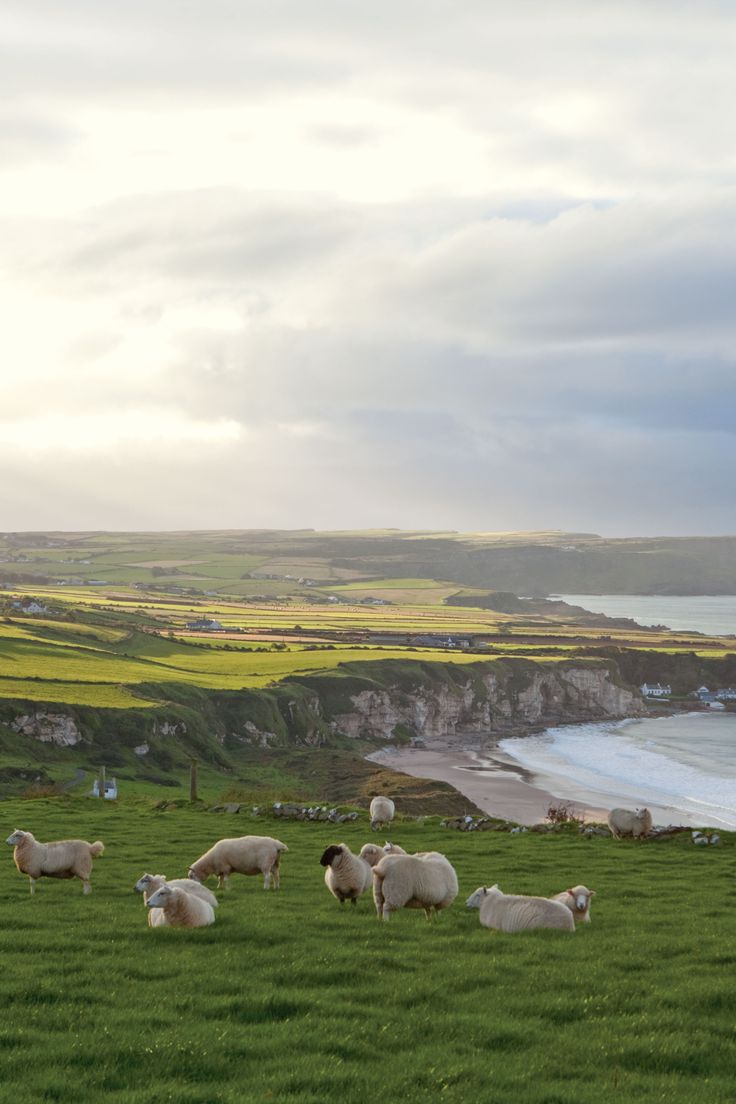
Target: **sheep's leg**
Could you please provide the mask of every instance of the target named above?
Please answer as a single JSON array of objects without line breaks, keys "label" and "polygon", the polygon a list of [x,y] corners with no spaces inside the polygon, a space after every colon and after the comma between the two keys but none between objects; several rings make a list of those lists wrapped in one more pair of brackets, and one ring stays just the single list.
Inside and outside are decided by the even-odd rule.
[{"label": "sheep's leg", "polygon": [[352,897],[351,899],[351,903],[353,906],[357,905],[357,899],[356,897]]},{"label": "sheep's leg", "polygon": [[277,890],[280,888],[280,871],[278,857],[271,871],[272,878],[273,882],[273,888]]},{"label": "sheep's leg", "polygon": [[382,912],[382,919],[387,922],[390,918],[392,910],[388,904],[384,901]]},{"label": "sheep's leg", "polygon": [[34,896],[35,890],[35,881],[37,880],[29,876],[30,888],[30,894]]},{"label": "sheep's leg", "polygon": [[264,873],[264,887],[263,885],[264,890],[268,890],[270,886],[271,876],[271,871],[267,869]]},{"label": "sheep's leg", "polygon": [[424,910],[427,919],[430,923],[432,920],[432,906],[425,906]]},{"label": "sheep's leg", "polygon": [[86,895],[91,892],[91,885],[89,880],[83,881],[83,894]]}]

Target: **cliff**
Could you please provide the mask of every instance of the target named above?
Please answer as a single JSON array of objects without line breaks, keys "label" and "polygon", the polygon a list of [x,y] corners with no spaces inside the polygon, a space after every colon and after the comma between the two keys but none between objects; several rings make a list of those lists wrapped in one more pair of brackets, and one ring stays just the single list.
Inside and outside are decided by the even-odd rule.
[{"label": "cliff", "polygon": [[[598,659],[542,663],[520,658],[482,661],[465,665],[422,662],[373,661],[343,665],[331,671],[299,679],[291,679],[262,690],[214,692],[166,683],[166,700],[148,710],[114,710],[4,702],[0,717],[26,748],[41,743],[82,755],[86,765],[104,761],[109,767],[144,762],[166,772],[186,764],[191,754],[222,769],[231,770],[239,749],[338,748],[413,741],[451,741],[467,735],[521,734],[535,727],[636,715],[644,710],[639,692],[623,685],[614,661]],[[155,700],[159,687],[149,686],[150,697]]]}]

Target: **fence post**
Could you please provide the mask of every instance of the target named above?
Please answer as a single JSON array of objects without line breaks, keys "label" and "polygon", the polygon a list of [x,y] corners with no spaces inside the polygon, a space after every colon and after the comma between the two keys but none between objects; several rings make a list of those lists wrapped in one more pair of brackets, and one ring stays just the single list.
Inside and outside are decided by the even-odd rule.
[{"label": "fence post", "polygon": [[105,779],[106,773],[106,768],[103,766],[101,766],[99,776],[99,797],[104,800],[105,794],[105,787],[106,783]]}]

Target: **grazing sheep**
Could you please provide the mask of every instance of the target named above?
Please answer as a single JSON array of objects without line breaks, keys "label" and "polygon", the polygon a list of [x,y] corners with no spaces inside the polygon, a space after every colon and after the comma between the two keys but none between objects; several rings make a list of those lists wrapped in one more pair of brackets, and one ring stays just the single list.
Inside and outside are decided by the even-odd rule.
[{"label": "grazing sheep", "polygon": [[135,891],[143,894],[144,904],[148,904],[148,898],[165,884],[191,893],[208,902],[213,908],[218,906],[217,898],[206,886],[192,879],[184,878],[167,880],[165,875],[144,873],[134,886]]},{"label": "grazing sheep", "polygon": [[385,845],[381,847],[376,844],[366,844],[361,848],[360,857],[366,861],[373,867],[384,857],[388,854],[406,854],[403,848],[387,841]]},{"label": "grazing sheep", "polygon": [[637,838],[645,836],[652,830],[653,824],[652,816],[647,808],[643,808],[632,811],[621,808],[614,808],[608,815],[608,825],[614,838],[618,839],[624,836],[630,836]]},{"label": "grazing sheep", "polygon": [[446,857],[436,852],[428,852],[420,855],[386,855],[373,870],[373,893],[378,919],[389,920],[391,913],[402,907],[424,909],[427,919],[431,920],[433,910],[438,911],[449,906],[458,894],[458,883],[456,873]]},{"label": "grazing sheep", "polygon": [[146,903],[149,909],[148,920],[149,926],[196,927],[208,926],[214,922],[215,914],[213,906],[192,892],[166,883],[149,896]]},{"label": "grazing sheep", "polygon": [[509,933],[538,928],[557,929],[568,931],[575,931],[575,924],[572,912],[561,902],[540,897],[515,895],[505,895],[497,885],[490,887],[479,887],[466,901],[467,908],[480,908],[480,922],[482,926]]},{"label": "grazing sheep", "polygon": [[551,897],[551,900],[560,902],[570,910],[576,922],[590,922],[590,905],[591,899],[595,892],[582,885],[577,885]]},{"label": "grazing sheep", "polygon": [[228,878],[231,873],[239,873],[245,875],[256,875],[260,873],[264,874],[264,889],[268,889],[273,879],[273,888],[278,890],[280,883],[280,854],[288,850],[287,846],[274,838],[263,836],[244,836],[234,838],[222,839],[192,864],[187,877],[196,881],[203,882],[213,875],[218,876],[218,888],[227,887]]},{"label": "grazing sheep", "polygon": [[351,900],[354,906],[359,896],[370,886],[373,872],[369,863],[364,859],[353,854],[345,843],[330,845],[324,852],[320,859],[320,863],[325,869],[325,883],[330,892],[343,904],[347,900]]},{"label": "grazing sheep", "polygon": [[376,830],[381,827],[385,827],[389,825],[395,816],[395,804],[390,798],[383,796],[375,796],[370,804],[371,829]]},{"label": "grazing sheep", "polygon": [[42,877],[66,879],[77,877],[83,882],[84,894],[91,893],[90,877],[92,868],[92,857],[104,853],[104,845],[100,840],[91,844],[87,841],[75,839],[42,843],[36,840],[32,833],[16,830],[6,840],[7,844],[14,847],[14,860],[18,871],[29,875],[31,895],[35,892],[35,882]]}]

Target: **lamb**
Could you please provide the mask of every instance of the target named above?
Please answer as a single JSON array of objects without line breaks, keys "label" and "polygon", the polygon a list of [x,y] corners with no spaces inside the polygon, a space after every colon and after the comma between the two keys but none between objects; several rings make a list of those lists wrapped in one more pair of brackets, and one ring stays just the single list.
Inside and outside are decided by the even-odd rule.
[{"label": "lamb", "polygon": [[143,894],[144,904],[148,904],[148,899],[165,884],[187,891],[206,901],[214,908],[218,907],[218,901],[214,894],[205,886],[199,882],[186,878],[167,880],[165,875],[144,873],[134,886],[135,891]]},{"label": "lamb", "polygon": [[653,824],[652,816],[647,808],[642,808],[635,811],[619,808],[614,808],[608,815],[608,825],[614,838],[618,839],[624,836],[631,836],[636,839],[645,836],[652,830]]},{"label": "lamb", "polygon": [[576,922],[590,922],[590,901],[595,892],[582,885],[577,885],[551,897],[551,900],[560,902],[570,910]]},{"label": "lamb", "polygon": [[288,851],[287,846],[278,840],[267,836],[244,836],[220,840],[190,866],[188,876],[192,880],[203,882],[213,875],[218,876],[218,888],[227,887],[229,875],[234,872],[246,875],[256,875],[260,873],[264,874],[264,889],[268,889],[272,880],[274,889],[278,889],[280,884],[280,853]]},{"label": "lamb", "polygon": [[29,875],[31,895],[35,893],[35,883],[41,876],[65,879],[77,877],[83,882],[83,891],[85,895],[91,892],[90,878],[92,867],[92,857],[103,854],[105,845],[100,841],[92,843],[78,839],[55,841],[44,844],[36,840],[32,833],[16,830],[6,840],[7,844],[14,847],[14,860],[18,871]]},{"label": "lamb", "polygon": [[149,909],[148,922],[150,927],[165,926],[192,928],[208,926],[215,921],[214,907],[191,891],[166,883],[149,896],[146,903]]},{"label": "lamb", "polygon": [[509,933],[538,928],[555,929],[566,931],[575,931],[575,924],[571,910],[560,902],[541,897],[504,894],[496,884],[491,887],[479,887],[466,901],[467,908],[480,908],[480,922],[482,926]]},{"label": "lamb", "polygon": [[448,907],[458,894],[458,883],[455,870],[445,856],[436,852],[428,852],[420,855],[386,855],[373,870],[373,894],[378,918],[387,921],[393,912],[400,908],[423,908],[429,921],[432,917],[432,913]]},{"label": "lamb", "polygon": [[395,804],[390,798],[383,796],[375,796],[370,804],[371,829],[376,830],[381,827],[389,826],[395,815]]},{"label": "lamb", "polygon": [[345,843],[328,846],[320,858],[320,864],[326,868],[324,880],[329,891],[343,904],[346,900],[350,900],[354,906],[359,898],[371,884],[373,871],[370,865],[365,859],[353,854]]},{"label": "lamb", "polygon": [[364,859],[373,867],[387,854],[406,854],[405,850],[398,845],[391,843],[387,841],[383,848],[375,844],[366,844],[361,848],[360,857]]}]

